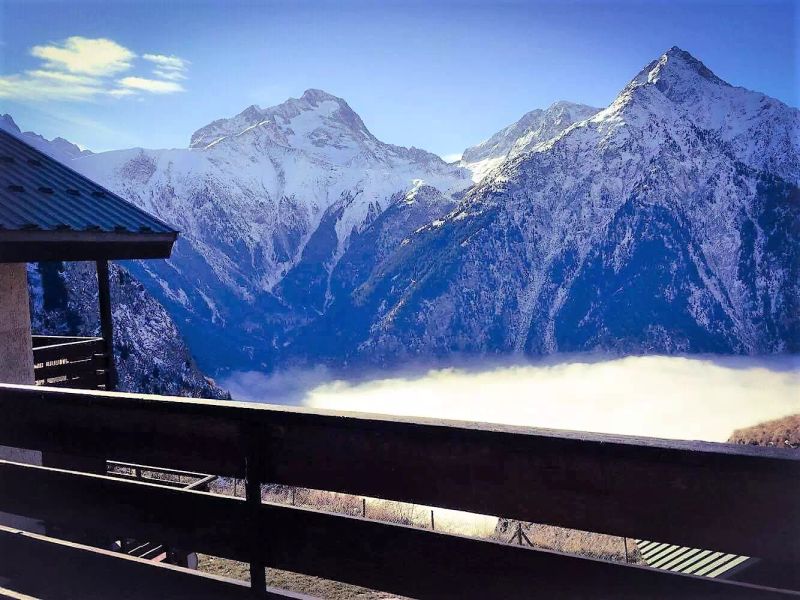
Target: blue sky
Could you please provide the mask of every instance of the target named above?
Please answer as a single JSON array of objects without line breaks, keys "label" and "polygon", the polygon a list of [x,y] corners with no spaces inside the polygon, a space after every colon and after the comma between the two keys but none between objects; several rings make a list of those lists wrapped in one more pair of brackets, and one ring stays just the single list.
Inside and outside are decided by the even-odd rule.
[{"label": "blue sky", "polygon": [[798,2],[787,1],[735,2],[704,1],[420,2],[285,2],[91,1],[0,0],[0,112],[10,112],[21,127],[51,137],[59,135],[96,151],[126,147],[185,147],[193,131],[213,120],[238,113],[250,104],[275,105],[314,86],[345,98],[379,139],[401,145],[414,145],[444,155],[458,154],[531,110],[564,99],[604,107],[641,68],[674,44],[687,49],[728,82],[761,91],[797,107],[800,57]]}]

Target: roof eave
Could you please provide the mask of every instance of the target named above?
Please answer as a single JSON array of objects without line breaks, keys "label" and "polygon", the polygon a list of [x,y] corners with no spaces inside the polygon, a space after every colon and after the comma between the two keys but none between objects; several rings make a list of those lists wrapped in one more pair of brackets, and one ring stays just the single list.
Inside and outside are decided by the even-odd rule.
[{"label": "roof eave", "polygon": [[50,231],[0,230],[0,263],[21,263],[47,261],[76,261],[154,259],[169,258],[174,243],[178,236],[177,232],[159,233],[135,233],[92,231]]}]

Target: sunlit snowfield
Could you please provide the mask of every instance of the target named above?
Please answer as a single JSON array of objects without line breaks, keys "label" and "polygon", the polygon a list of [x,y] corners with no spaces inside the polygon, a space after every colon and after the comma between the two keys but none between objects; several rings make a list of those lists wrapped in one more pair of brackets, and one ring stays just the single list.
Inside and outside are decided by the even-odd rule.
[{"label": "sunlit snowfield", "polygon": [[[334,380],[325,369],[285,372],[269,376],[258,373],[237,373],[223,382],[235,399],[343,410],[488,422],[550,428],[724,442],[735,429],[800,412],[800,357],[745,358],[741,357],[633,357],[599,360],[595,357],[573,356],[531,363],[489,367],[453,368],[411,372],[357,381]],[[440,509],[436,509],[437,526],[446,531],[481,536],[493,531],[497,518]]]},{"label": "sunlit snowfield", "polygon": [[800,356],[754,358],[736,357],[630,357],[602,360],[592,357],[573,356],[562,359],[502,366],[442,369],[404,373],[357,381],[332,380],[325,370],[294,371],[268,376],[257,373],[237,373],[223,382],[235,399],[343,410],[523,425],[538,427],[709,441],[725,441],[735,429],[800,412]]}]

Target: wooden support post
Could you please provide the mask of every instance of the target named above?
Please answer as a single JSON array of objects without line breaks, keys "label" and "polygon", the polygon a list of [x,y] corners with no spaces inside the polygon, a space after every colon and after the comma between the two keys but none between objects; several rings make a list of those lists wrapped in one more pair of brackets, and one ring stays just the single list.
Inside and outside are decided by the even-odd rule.
[{"label": "wooden support post", "polygon": [[366,499],[364,498],[362,498],[362,517],[365,517],[366,515]]},{"label": "wooden support post", "polygon": [[625,554],[625,559],[626,563],[629,563],[628,547],[627,542],[627,537],[623,537]]},{"label": "wooden support post", "polygon": [[117,375],[113,349],[113,323],[111,305],[109,273],[109,263],[105,260],[96,261],[96,267],[98,283],[101,334],[104,340],[105,352],[107,356],[108,366],[106,384],[106,390],[111,391],[116,390],[117,380]]},{"label": "wooden support post", "polygon": [[260,528],[261,488],[264,456],[259,438],[259,428],[251,428],[248,432],[248,446],[246,460],[245,494],[246,502],[251,508],[252,529],[250,568],[250,582],[253,596],[259,598],[267,597],[266,578],[266,566],[263,560],[260,546],[263,542],[263,533]]},{"label": "wooden support post", "polygon": [[435,530],[434,511],[432,508],[430,512],[431,525],[431,529],[434,530]]}]

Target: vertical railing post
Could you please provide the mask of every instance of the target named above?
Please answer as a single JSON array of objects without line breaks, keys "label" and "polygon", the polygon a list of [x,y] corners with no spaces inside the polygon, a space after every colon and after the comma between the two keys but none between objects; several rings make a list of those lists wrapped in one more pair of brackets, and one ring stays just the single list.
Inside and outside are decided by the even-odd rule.
[{"label": "vertical railing post", "polygon": [[264,470],[264,447],[260,429],[250,426],[247,430],[247,442],[245,470],[245,495],[246,503],[250,508],[251,532],[250,573],[251,589],[254,597],[262,598],[267,596],[266,583],[266,566],[262,553],[263,535],[261,524],[261,488]]},{"label": "vertical railing post", "polygon": [[108,261],[104,260],[96,261],[101,332],[104,344],[108,367],[106,379],[106,391],[112,391],[116,389],[117,381],[117,375],[114,357],[113,342],[113,323],[110,292],[109,265]]}]

